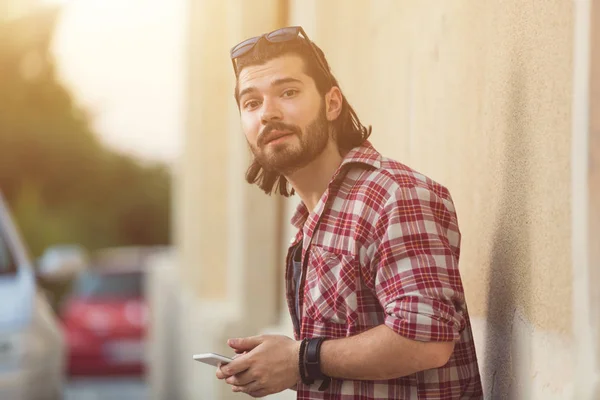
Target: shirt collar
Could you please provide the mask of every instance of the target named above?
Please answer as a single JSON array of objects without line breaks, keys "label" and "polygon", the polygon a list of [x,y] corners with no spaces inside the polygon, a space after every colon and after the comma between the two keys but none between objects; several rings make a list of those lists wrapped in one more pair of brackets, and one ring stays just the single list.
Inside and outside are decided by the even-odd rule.
[{"label": "shirt collar", "polygon": [[381,154],[373,147],[371,143],[367,140],[361,145],[352,149],[347,153],[342,162],[339,169],[346,165],[355,163],[368,165],[378,170],[381,166]]},{"label": "shirt collar", "polygon": [[[340,165],[334,174],[330,183],[336,180],[345,166],[353,164],[362,164],[375,169],[379,169],[381,166],[381,155],[372,145],[367,139],[363,144],[351,149],[344,157]],[[296,228],[301,229],[309,215],[309,213],[306,207],[302,201],[300,201],[292,218],[291,217],[291,222]]]}]

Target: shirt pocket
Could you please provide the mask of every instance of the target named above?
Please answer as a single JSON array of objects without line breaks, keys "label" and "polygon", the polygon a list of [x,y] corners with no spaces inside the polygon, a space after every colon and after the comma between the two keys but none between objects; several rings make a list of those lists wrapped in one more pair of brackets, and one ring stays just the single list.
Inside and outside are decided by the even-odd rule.
[{"label": "shirt pocket", "polygon": [[307,270],[304,291],[304,309],[307,316],[317,321],[328,322],[339,324],[353,324],[357,318],[357,300],[356,265],[354,257],[331,252],[317,246],[311,246],[308,252]]}]

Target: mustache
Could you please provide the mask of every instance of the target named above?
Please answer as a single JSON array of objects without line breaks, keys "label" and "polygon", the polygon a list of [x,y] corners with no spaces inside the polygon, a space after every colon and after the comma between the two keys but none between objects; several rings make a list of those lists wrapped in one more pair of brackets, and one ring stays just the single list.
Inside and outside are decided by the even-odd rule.
[{"label": "mustache", "polygon": [[299,135],[300,130],[298,126],[286,124],[282,122],[275,121],[267,123],[263,129],[260,133],[257,140],[257,146],[260,147],[267,143],[270,139],[270,133],[275,130],[278,131],[288,131],[295,135]]}]

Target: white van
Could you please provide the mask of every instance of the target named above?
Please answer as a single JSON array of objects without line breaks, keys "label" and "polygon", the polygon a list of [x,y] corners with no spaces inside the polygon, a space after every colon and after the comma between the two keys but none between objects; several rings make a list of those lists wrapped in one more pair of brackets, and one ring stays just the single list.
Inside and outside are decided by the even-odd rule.
[{"label": "white van", "polygon": [[25,248],[11,219],[9,211],[0,192],[0,399],[15,400],[57,400],[63,398],[65,346],[62,333],[58,322],[41,288],[37,287],[35,273]]}]

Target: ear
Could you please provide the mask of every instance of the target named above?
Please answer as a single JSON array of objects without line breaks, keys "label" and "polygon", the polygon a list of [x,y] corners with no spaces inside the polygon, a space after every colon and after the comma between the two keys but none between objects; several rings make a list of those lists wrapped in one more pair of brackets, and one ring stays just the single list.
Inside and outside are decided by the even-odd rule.
[{"label": "ear", "polygon": [[341,90],[337,86],[333,86],[325,96],[326,116],[328,121],[333,121],[337,119],[341,112],[343,100]]}]

